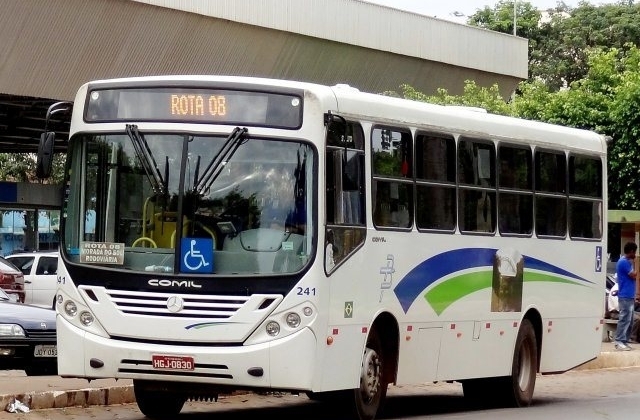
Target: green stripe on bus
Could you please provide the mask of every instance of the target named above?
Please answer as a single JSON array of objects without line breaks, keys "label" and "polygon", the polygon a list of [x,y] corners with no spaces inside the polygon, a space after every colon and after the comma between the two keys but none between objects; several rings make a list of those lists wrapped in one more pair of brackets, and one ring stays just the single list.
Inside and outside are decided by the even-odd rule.
[{"label": "green stripe on bus", "polygon": [[456,301],[467,295],[483,289],[491,287],[492,277],[493,271],[483,271],[479,272],[474,272],[465,274],[452,278],[437,285],[427,292],[424,297],[439,316],[445,309]]},{"label": "green stripe on bus", "polygon": [[[441,315],[448,307],[458,300],[474,292],[487,288],[491,288],[492,284],[493,271],[482,271],[478,272],[468,273],[447,280],[437,285],[425,293],[424,297],[436,313],[437,315]],[[587,287],[587,285],[578,283],[574,281],[546,273],[530,272],[524,271],[523,276],[523,282],[539,282],[560,283]]]}]

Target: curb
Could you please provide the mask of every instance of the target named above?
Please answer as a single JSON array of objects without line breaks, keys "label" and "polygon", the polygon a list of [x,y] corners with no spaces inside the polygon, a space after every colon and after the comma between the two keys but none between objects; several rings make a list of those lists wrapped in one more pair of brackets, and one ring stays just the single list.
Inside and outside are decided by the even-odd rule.
[{"label": "curb", "polygon": [[585,364],[575,368],[574,370],[587,370],[598,369],[617,368],[640,367],[640,351],[636,350],[632,351],[613,351],[603,352],[595,359]]},{"label": "curb", "polygon": [[107,405],[131,403],[135,402],[135,398],[132,385],[120,386],[98,388],[87,388],[75,390],[61,391],[38,391],[21,394],[11,395],[0,395],[0,406],[4,411],[8,405],[16,399],[26,405],[31,410],[72,407],[77,406]]}]

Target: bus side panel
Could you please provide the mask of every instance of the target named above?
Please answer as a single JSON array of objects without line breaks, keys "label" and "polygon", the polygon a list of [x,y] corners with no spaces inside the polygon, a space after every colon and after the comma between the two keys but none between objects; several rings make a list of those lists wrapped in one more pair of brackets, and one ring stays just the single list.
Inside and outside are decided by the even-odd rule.
[{"label": "bus side panel", "polygon": [[[543,320],[543,335],[540,368],[540,373],[554,373],[567,371],[581,364],[589,361],[597,357],[601,350],[602,326],[600,322],[601,318],[566,318],[553,321],[550,326],[548,320]],[[567,337],[571,337],[571,343],[567,342]]]},{"label": "bus side panel", "polygon": [[[443,333],[443,327],[429,327],[425,328],[418,328],[417,333],[417,337],[407,334],[405,338],[400,340],[400,355],[397,379],[397,384],[403,384],[418,383],[437,380],[439,358],[440,360],[441,340]],[[408,331],[406,327],[400,331]]]},{"label": "bus side panel", "polygon": [[452,380],[500,376],[505,376],[511,373],[511,363],[515,339],[518,331],[518,323],[511,321],[488,321],[478,323],[471,321],[463,322],[450,322],[443,327],[442,347],[438,372],[438,380]]},{"label": "bus side panel", "polygon": [[326,337],[332,336],[334,340],[331,345],[326,346],[324,357],[321,388],[321,391],[330,391],[342,389],[353,389],[359,387],[359,381],[362,362],[362,357],[366,336],[361,326],[355,325],[340,325],[342,326],[330,328]]}]

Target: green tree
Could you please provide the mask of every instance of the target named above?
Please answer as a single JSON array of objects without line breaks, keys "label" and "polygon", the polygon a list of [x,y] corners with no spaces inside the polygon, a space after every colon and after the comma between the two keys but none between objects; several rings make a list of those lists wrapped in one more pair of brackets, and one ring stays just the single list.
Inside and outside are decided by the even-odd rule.
[{"label": "green tree", "polygon": [[10,154],[6,153],[2,153],[0,156],[0,180],[18,182],[29,182],[33,180],[35,172],[35,155],[31,154],[24,154],[14,153]]},{"label": "green tree", "polygon": [[52,175],[49,179],[41,181],[35,176],[36,160],[36,155],[32,153],[0,153],[0,181],[23,182],[29,182],[33,183],[42,182],[50,184],[62,184],[64,175],[64,168],[66,157],[64,154],[58,153],[54,154],[52,169]]},{"label": "green tree", "polygon": [[640,209],[640,111],[640,49],[634,45],[625,45],[624,48],[591,49],[586,56],[586,73],[584,77],[572,83],[565,89],[554,91],[541,80],[522,82],[513,101],[508,105],[499,97],[497,85],[490,88],[480,88],[470,81],[465,82],[464,94],[459,96],[448,95],[443,89],[433,96],[425,95],[406,85],[402,86],[403,97],[410,99],[448,105],[481,106],[490,112],[596,131],[612,138],[608,152],[609,208]]},{"label": "green tree", "polygon": [[593,49],[586,56],[586,75],[581,79],[572,83],[568,89],[552,92],[547,85],[537,82],[522,84],[520,93],[514,102],[515,114],[521,117],[592,130],[610,136],[613,140],[608,149],[609,199],[609,208],[640,209],[640,170],[637,162],[640,162],[640,99],[640,75],[637,70],[640,64],[640,51],[635,45],[627,45],[622,49]]},{"label": "green tree", "polygon": [[[499,32],[513,34],[514,20],[514,1],[510,0],[500,0],[493,8],[486,6],[482,9],[478,9],[467,21],[468,25],[477,26]],[[522,37],[530,39],[538,39],[538,35],[540,31],[539,26],[541,16],[541,12],[528,2],[518,1],[515,8],[516,14],[516,35]]]},{"label": "green tree", "polygon": [[[580,2],[577,8],[570,8],[560,0],[556,7],[540,13],[528,2],[517,2],[517,35],[529,39],[529,80],[541,80],[554,91],[558,90],[584,78],[588,70],[588,56],[591,49],[599,47],[613,47],[626,50],[628,45],[640,45],[640,5],[628,0],[612,4],[595,6],[586,1]],[[468,24],[504,33],[513,33],[513,1],[500,0],[493,8],[487,7],[478,11],[468,19]]]},{"label": "green tree", "polygon": [[[542,13],[534,7],[531,3],[524,1],[517,1],[515,10],[516,16],[516,35],[528,39],[528,51],[530,59],[529,70],[529,74],[532,74],[532,66],[536,61],[537,53],[539,46],[548,36],[541,25]],[[468,25],[481,27],[490,30],[510,34],[514,33],[514,0],[501,0],[493,7],[486,6],[482,9],[477,10],[467,21]],[[564,3],[560,3],[559,7],[565,8]]]},{"label": "green tree", "polygon": [[625,53],[620,60],[622,70],[619,76],[619,83],[612,92],[613,98],[610,110],[611,125],[610,132],[614,140],[609,150],[609,185],[610,203],[609,208],[629,209],[640,210],[640,148],[640,75],[638,71],[640,64],[640,50],[634,47]]},{"label": "green tree", "polygon": [[542,79],[554,89],[558,89],[584,77],[588,70],[589,51],[594,48],[603,47],[626,49],[630,45],[640,45],[640,4],[633,4],[633,1],[620,1],[619,3],[594,6],[587,2],[581,2],[577,8],[558,8],[553,11],[549,20],[541,24],[541,33],[530,56],[530,77]]},{"label": "green tree", "polygon": [[493,113],[504,115],[513,115],[513,109],[510,105],[506,103],[500,93],[499,86],[495,84],[489,88],[478,86],[474,81],[468,80],[465,83],[462,95],[450,95],[446,89],[438,89],[436,95],[427,95],[417,91],[412,87],[406,84],[400,86],[402,97],[413,100],[438,104],[443,105],[452,105],[474,107],[478,107]]}]

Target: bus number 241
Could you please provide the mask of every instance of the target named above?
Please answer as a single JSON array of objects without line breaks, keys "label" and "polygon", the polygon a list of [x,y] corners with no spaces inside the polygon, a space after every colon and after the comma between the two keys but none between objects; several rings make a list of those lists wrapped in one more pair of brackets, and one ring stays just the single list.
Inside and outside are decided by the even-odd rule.
[{"label": "bus number 241", "polygon": [[297,295],[301,296],[305,295],[306,296],[315,296],[316,294],[316,289],[314,288],[309,288],[297,287]]}]

